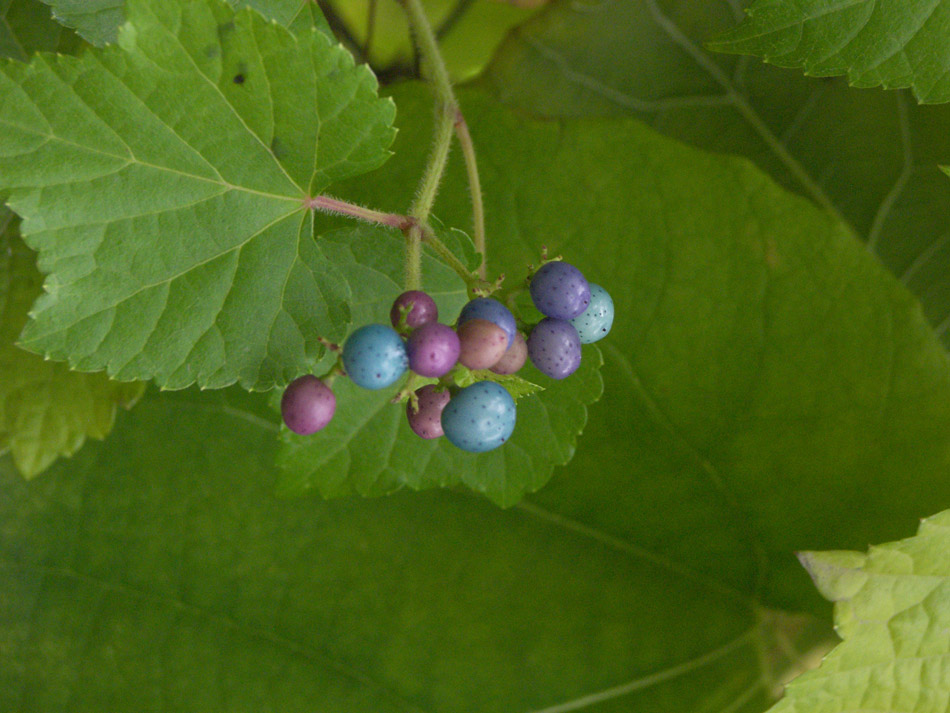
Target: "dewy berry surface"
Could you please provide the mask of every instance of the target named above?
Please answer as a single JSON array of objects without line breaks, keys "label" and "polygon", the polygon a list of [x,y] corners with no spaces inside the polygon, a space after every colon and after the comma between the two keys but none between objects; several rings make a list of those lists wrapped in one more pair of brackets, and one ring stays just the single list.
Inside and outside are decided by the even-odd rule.
[{"label": "dewy berry surface", "polygon": [[510,310],[500,302],[492,298],[475,298],[467,303],[463,308],[457,322],[458,327],[473,319],[482,319],[496,324],[505,331],[507,338],[506,348],[510,346],[517,331],[516,321]]},{"label": "dewy berry surface", "polygon": [[527,341],[528,355],[532,362],[541,372],[554,379],[563,379],[570,375],[579,367],[581,360],[581,344],[577,331],[568,321],[546,318],[534,327]]},{"label": "dewy berry surface", "polygon": [[497,363],[507,351],[508,345],[507,335],[503,329],[494,323],[477,318],[468,321],[459,327],[458,332],[460,344],[460,351],[458,361],[469,369],[488,369]]},{"label": "dewy berry surface", "polygon": [[519,332],[515,334],[515,338],[511,345],[498,361],[489,369],[493,372],[502,375],[509,375],[518,372],[525,364],[527,357],[527,345],[523,336]]},{"label": "dewy berry surface", "polygon": [[534,275],[530,284],[530,294],[537,309],[548,317],[565,320],[570,320],[582,314],[588,307],[591,296],[589,284],[581,272],[574,266],[560,260],[543,265]]},{"label": "dewy berry surface", "polygon": [[590,291],[591,295],[590,304],[584,312],[570,321],[577,331],[582,344],[594,343],[607,335],[611,329],[614,317],[614,307],[612,299],[607,291],[602,287],[590,282]]},{"label": "dewy berry surface", "polygon": [[404,292],[397,297],[393,304],[390,314],[391,323],[394,328],[400,328],[403,311],[407,310],[405,318],[405,324],[408,328],[413,329],[438,320],[438,308],[432,297],[423,291],[412,290]]},{"label": "dewy berry surface", "polygon": [[305,375],[296,379],[288,385],[281,398],[281,412],[284,422],[291,431],[301,435],[310,435],[324,428],[331,420],[335,412],[336,400],[332,390],[318,378],[312,375]]},{"label": "dewy berry surface", "polygon": [[500,446],[509,439],[514,429],[516,420],[516,409],[514,401],[508,392],[501,386],[493,382],[481,381],[462,389],[452,397],[442,413],[441,422],[445,436],[453,445],[468,452],[479,453],[492,450]]},{"label": "dewy berry surface", "polygon": [[406,345],[409,361],[409,368],[417,374],[427,377],[440,377],[449,372],[458,360],[460,352],[460,338],[452,328],[437,322],[430,322],[414,330],[409,337]]},{"label": "dewy berry surface", "polygon": [[415,392],[418,400],[418,410],[413,410],[411,400],[407,405],[407,417],[410,428],[415,434],[424,439],[433,439],[443,436],[443,431],[441,420],[441,416],[445,406],[449,403],[450,395],[448,388],[440,391],[435,386],[430,384],[422,387]]},{"label": "dewy berry surface", "polygon": [[393,384],[408,369],[408,358],[402,338],[390,327],[378,324],[371,324],[354,331],[344,344],[342,357],[345,372],[356,385],[369,389],[381,389]]}]

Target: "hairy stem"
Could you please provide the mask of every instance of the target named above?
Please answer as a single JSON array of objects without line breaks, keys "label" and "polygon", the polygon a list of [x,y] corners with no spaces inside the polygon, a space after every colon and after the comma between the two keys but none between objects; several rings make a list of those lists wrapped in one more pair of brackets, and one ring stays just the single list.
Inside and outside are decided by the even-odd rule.
[{"label": "hairy stem", "polygon": [[474,275],[469,270],[458,258],[437,236],[428,224],[419,224],[420,236],[439,256],[444,262],[460,276],[470,290],[481,286],[481,281]]},{"label": "hairy stem", "polygon": [[365,221],[401,230],[407,230],[412,224],[412,220],[406,216],[381,212],[370,209],[325,195],[322,195],[306,199],[305,204],[309,209],[339,215],[343,215]]},{"label": "hairy stem", "polygon": [[484,207],[474,146],[468,126],[461,111],[456,107],[454,127],[464,158],[470,190],[473,216],[474,240],[476,251],[483,257],[477,273],[482,279],[486,279],[486,244],[484,214]]},{"label": "hairy stem", "polygon": [[422,228],[420,224],[414,224],[406,233],[406,242],[405,287],[406,290],[420,290],[422,286],[421,261],[422,251]]}]

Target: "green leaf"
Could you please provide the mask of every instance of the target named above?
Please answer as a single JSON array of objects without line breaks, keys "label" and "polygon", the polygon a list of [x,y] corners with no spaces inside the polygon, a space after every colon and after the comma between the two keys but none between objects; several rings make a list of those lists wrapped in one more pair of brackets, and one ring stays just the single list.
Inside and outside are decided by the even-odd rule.
[{"label": "green leaf", "polygon": [[[480,381],[491,381],[504,387],[516,401],[524,397],[533,395],[545,390],[544,387],[527,380],[516,374],[503,375],[497,374],[489,370],[470,370],[460,365],[456,368],[454,381],[458,387],[465,387]],[[598,362],[602,363],[602,359],[598,354]]]},{"label": "green leaf", "polygon": [[945,708],[950,675],[945,662],[950,648],[950,517],[950,510],[922,521],[916,537],[871,548],[867,554],[845,551],[803,553],[800,557],[822,595],[835,603],[836,629],[843,641],[823,659],[821,667],[796,679],[788,686],[785,698],[769,711],[773,713],[822,710],[828,713],[863,710],[889,710],[915,713]]},{"label": "green leaf", "polygon": [[[482,455],[465,454],[444,440],[422,441],[409,430],[404,405],[389,403],[399,386],[379,392],[358,388],[345,378],[333,383],[338,405],[333,421],[322,432],[309,436],[299,436],[283,428],[279,464],[284,472],[277,488],[283,496],[295,496],[318,490],[325,498],[348,495],[379,496],[407,487],[417,490],[463,484],[507,507],[547,483],[555,466],[569,461],[587,418],[586,406],[599,398],[602,387],[598,369],[603,360],[595,348],[587,351],[581,369],[569,380],[546,388],[537,398],[522,399],[518,407],[518,423],[511,441],[501,449]],[[402,242],[379,228],[362,227],[326,233],[320,241],[354,289],[353,312],[356,323],[388,323],[391,301],[402,291]],[[424,287],[438,302],[441,322],[452,323],[467,299],[465,285],[444,263],[427,254],[424,263]],[[546,378],[530,368],[523,373],[529,381],[503,383],[505,387],[528,393],[535,382]],[[455,240],[467,239],[464,233],[455,230]]]},{"label": "green leaf", "polygon": [[152,379],[165,388],[221,387],[238,381],[247,388],[265,389],[286,382],[308,369],[323,353],[317,337],[340,338],[347,328],[349,288],[312,237],[312,217],[304,201],[337,181],[373,169],[387,160],[394,106],[376,97],[374,76],[316,30],[297,38],[249,9],[234,12],[220,0],[173,0],[156,4],[133,0],[117,46],[89,51],[79,58],[42,55],[29,64],[7,63],[0,74],[1,169],[12,209],[24,217],[23,233],[28,244],[39,252],[39,267],[49,277],[21,339],[22,346],[83,370],[105,370],[120,379]]},{"label": "green leaf", "polygon": [[950,106],[917,106],[906,92],[858,92],[837,80],[814,81],[798,73],[742,58],[705,52],[703,42],[734,24],[742,13],[718,0],[581,3],[559,0],[509,38],[491,64],[484,82],[508,103],[533,114],[553,117],[625,115],[638,117],[668,135],[709,150],[746,156],[786,187],[840,213],[873,253],[916,294],[947,347],[950,343],[950,190],[936,163],[950,163]]},{"label": "green leaf", "polygon": [[[602,342],[604,397],[592,408],[574,459],[532,500],[597,530],[608,533],[759,596],[768,606],[822,607],[791,551],[856,547],[894,537],[934,506],[950,506],[950,468],[945,437],[950,431],[950,363],[912,296],[831,216],[782,189],[745,160],[707,154],[672,141],[627,118],[538,122],[505,110],[479,91],[460,93],[483,171],[490,268],[517,277],[546,244],[612,293],[617,313],[612,333]],[[426,90],[404,85],[396,95],[400,129],[388,169],[340,186],[351,199],[390,209],[406,201],[421,160],[409,148],[430,140],[431,113]],[[464,224],[470,216],[464,167],[456,154],[439,195],[437,210],[446,224]]]},{"label": "green leaf", "polygon": [[[119,27],[124,23],[126,0],[41,0],[51,7],[55,18],[65,26],[74,29],[87,41],[97,46],[116,42]],[[272,18],[279,23],[296,31],[316,27],[327,35],[332,36],[325,19],[313,0],[226,0],[235,8],[247,6],[255,9],[267,18]]]},{"label": "green leaf", "polygon": [[88,437],[103,439],[112,430],[117,404],[129,409],[144,392],[144,384],[112,382],[102,374],[85,374],[70,372],[64,364],[48,362],[15,346],[16,338],[27,319],[27,311],[40,290],[41,277],[34,266],[34,257],[19,238],[15,217],[0,207],[0,348],[0,454],[10,451],[15,465],[25,477],[30,478],[42,472],[61,456],[70,456],[80,448]]},{"label": "green leaf", "polygon": [[469,494],[443,491],[370,499],[274,501],[272,494],[275,425],[259,394],[191,391],[148,395],[104,444],[95,444],[42,479],[24,484],[0,461],[0,709],[29,713],[65,709],[131,713],[167,709],[228,713],[260,711],[343,713],[503,713],[544,710],[597,697],[602,709],[698,712],[732,707],[739,713],[761,711],[769,699],[760,682],[790,663],[777,644],[786,637],[806,649],[817,633],[812,618],[757,608],[746,595],[686,572],[630,543],[582,529],[536,505],[503,510]]},{"label": "green leaf", "polygon": [[946,30],[950,20],[950,3],[943,0],[901,0],[885,4],[870,0],[757,0],[746,11],[746,19],[739,25],[717,37],[707,45],[716,51],[760,56],[766,61],[782,67],[803,68],[806,74],[817,76],[846,75],[853,86],[864,88],[881,86],[886,89],[911,87],[921,103],[941,103],[950,101],[950,55],[946,48]]},{"label": "green leaf", "polygon": [[50,9],[36,0],[0,0],[0,56],[25,61],[36,51],[56,51],[70,53],[79,46],[79,39],[72,33],[65,30],[50,17]]}]

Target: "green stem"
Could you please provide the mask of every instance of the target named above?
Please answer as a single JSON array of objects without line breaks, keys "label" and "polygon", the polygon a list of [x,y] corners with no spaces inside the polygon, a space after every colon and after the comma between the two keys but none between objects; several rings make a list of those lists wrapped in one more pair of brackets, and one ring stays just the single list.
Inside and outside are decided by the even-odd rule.
[{"label": "green stem", "polygon": [[406,290],[420,290],[422,286],[421,261],[422,251],[422,229],[420,224],[414,224],[406,233],[406,261],[405,286]]},{"label": "green stem", "polygon": [[481,285],[481,280],[476,276],[471,273],[468,269],[457,257],[437,236],[428,224],[419,224],[420,236],[439,256],[447,265],[457,273],[466,284],[470,291],[482,286]]},{"label": "green stem", "polygon": [[482,279],[486,279],[487,262],[486,257],[486,243],[484,209],[480,180],[474,146],[468,126],[461,111],[456,107],[455,130],[463,155],[470,189],[473,217],[475,250],[483,257],[477,273]]}]

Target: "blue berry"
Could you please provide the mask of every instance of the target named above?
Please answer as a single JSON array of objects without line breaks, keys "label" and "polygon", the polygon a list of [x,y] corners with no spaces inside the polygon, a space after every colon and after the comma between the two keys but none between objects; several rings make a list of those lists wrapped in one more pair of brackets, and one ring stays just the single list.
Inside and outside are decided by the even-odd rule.
[{"label": "blue berry", "polygon": [[578,333],[581,343],[586,344],[598,341],[607,335],[611,329],[614,317],[614,307],[612,299],[607,291],[601,286],[591,283],[590,288],[591,297],[589,307],[580,315],[570,320]]},{"label": "blue berry", "polygon": [[458,319],[457,326],[461,327],[464,323],[472,319],[481,319],[496,324],[505,331],[507,338],[506,348],[510,347],[517,330],[516,322],[510,310],[497,300],[490,298],[475,298],[467,303],[463,308]]},{"label": "blue berry", "polygon": [[529,289],[533,301],[538,310],[548,317],[556,319],[569,320],[581,315],[588,307],[591,296],[589,284],[581,272],[575,266],[559,261],[544,264],[532,278]]},{"label": "blue berry", "polygon": [[343,363],[346,373],[356,385],[369,389],[382,389],[394,383],[408,368],[408,359],[405,346],[400,336],[392,328],[378,324],[372,324],[363,327],[352,333],[345,343],[343,349]]},{"label": "blue berry", "polygon": [[569,321],[547,318],[534,327],[527,341],[528,355],[531,361],[541,372],[554,379],[563,379],[570,375],[579,367],[581,360],[581,344],[577,331]]},{"label": "blue berry", "polygon": [[514,429],[516,420],[516,406],[510,394],[501,386],[493,382],[481,381],[462,389],[453,396],[442,412],[441,422],[445,437],[456,447],[469,452],[479,453],[492,450],[502,445],[511,435]]}]

